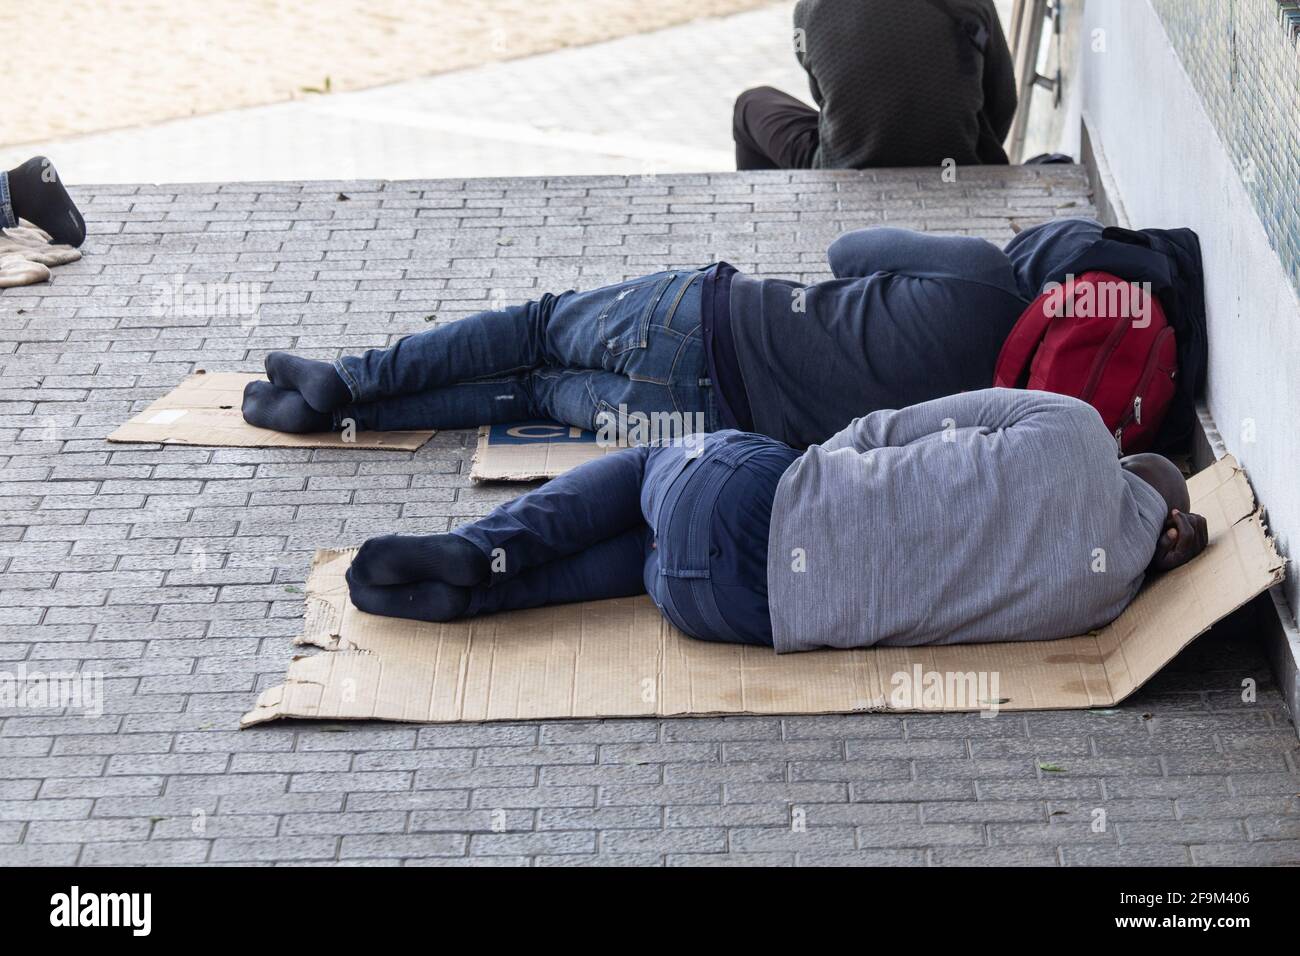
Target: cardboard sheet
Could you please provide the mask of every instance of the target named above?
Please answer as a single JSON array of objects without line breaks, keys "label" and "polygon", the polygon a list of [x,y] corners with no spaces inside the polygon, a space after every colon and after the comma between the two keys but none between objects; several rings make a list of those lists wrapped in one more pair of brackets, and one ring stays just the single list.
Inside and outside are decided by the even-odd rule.
[{"label": "cardboard sheet", "polygon": [[598,445],[594,432],[550,421],[539,420],[519,423],[481,426],[470,472],[471,479],[483,481],[530,481],[555,477],[591,459],[600,457],[618,447]]},{"label": "cardboard sheet", "polygon": [[264,376],[240,373],[206,372],[201,370],[189,376],[178,386],[108,436],[108,441],[212,446],[298,448],[351,448],[414,451],[434,436],[435,431],[357,432],[350,436],[333,432],[299,435],[282,433],[245,423],[240,412],[244,387],[251,381],[263,380]]},{"label": "cardboard sheet", "polygon": [[241,723],[244,727],[284,717],[434,722],[704,714],[800,714],[869,711],[1007,711],[1111,706],[1133,693],[1197,636],[1282,578],[1284,564],[1266,533],[1245,474],[1227,457],[1191,479],[1193,508],[1207,518],[1211,540],[1206,552],[1187,565],[1152,581],[1118,619],[1101,631],[1060,641],[776,654],[769,649],[695,641],[667,624],[647,596],[521,611],[441,626],[366,615],[350,605],[343,576],[353,552],[318,551],[307,587],[305,630],[296,643],[317,645],[327,652],[296,658],[284,684],[267,689]]}]

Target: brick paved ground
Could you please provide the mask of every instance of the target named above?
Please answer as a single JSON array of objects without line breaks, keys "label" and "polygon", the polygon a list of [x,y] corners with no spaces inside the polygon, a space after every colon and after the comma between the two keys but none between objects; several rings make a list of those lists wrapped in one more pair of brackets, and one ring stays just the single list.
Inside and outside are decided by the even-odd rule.
[{"label": "brick paved ground", "polygon": [[[1080,172],[1050,169],[964,171],[955,185],[928,171],[556,179],[85,188],[77,191],[92,227],[84,261],[58,269],[52,284],[0,293],[0,452],[5,466],[0,544],[0,670],[103,672],[107,690],[103,716],[11,709],[0,717],[0,863],[320,862],[441,864],[734,863],[1285,863],[1300,860],[1296,734],[1251,639],[1223,634],[1202,639],[1128,704],[1111,712],[1034,713],[996,717],[875,715],[416,726],[279,723],[240,733],[236,723],[261,688],[280,681],[300,623],[302,583],[313,548],[355,544],[377,531],[440,531],[516,492],[466,481],[468,432],[444,433],[417,454],[107,445],[105,434],[193,369],[256,370],[266,349],[294,348],[323,357],[385,343],[422,327],[429,312],[449,321],[487,305],[495,288],[512,297],[725,257],[742,268],[811,279],[825,276],[824,247],[840,230],[875,222],[1009,238],[1009,220],[1090,212]],[[261,286],[261,320],[155,313],[158,282],[257,282]],[[1238,687],[1247,676],[1259,682],[1259,701],[1243,705]],[[1099,808],[1107,814],[1102,833],[1089,826]]]}]

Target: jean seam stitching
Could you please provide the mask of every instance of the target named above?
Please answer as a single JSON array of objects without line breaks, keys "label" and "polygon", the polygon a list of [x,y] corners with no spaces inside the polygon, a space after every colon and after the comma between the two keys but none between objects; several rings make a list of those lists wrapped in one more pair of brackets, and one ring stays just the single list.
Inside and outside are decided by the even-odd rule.
[{"label": "jean seam stitching", "polygon": [[12,199],[9,184],[8,173],[0,170],[0,221],[0,227],[9,228],[18,226],[18,218],[12,207]]},{"label": "jean seam stitching", "polygon": [[359,384],[355,380],[348,371],[343,363],[342,359],[336,359],[333,363],[334,368],[349,390],[353,403],[359,403],[363,401]]}]

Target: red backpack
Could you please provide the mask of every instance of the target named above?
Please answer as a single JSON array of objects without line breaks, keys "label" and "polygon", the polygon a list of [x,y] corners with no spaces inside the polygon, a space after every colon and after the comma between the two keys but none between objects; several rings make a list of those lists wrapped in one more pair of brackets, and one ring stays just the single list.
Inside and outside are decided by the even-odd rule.
[{"label": "red backpack", "polygon": [[1174,330],[1168,323],[1159,301],[1142,286],[1103,272],[1091,272],[1048,288],[1024,311],[1001,349],[995,372],[994,386],[1043,390],[1077,397],[1096,408],[1115,437],[1121,455],[1149,449],[1174,398],[1178,362]]}]

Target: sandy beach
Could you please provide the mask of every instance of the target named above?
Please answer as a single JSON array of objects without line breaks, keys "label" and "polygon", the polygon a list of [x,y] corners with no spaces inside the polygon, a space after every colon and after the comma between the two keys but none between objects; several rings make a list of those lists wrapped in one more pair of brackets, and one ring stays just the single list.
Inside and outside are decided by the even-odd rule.
[{"label": "sandy beach", "polygon": [[0,134],[0,145],[20,144],[171,119],[369,87],[661,28],[695,19],[763,7],[768,0],[481,0],[471,5],[458,0],[126,0],[66,0],[40,19],[41,45],[60,54],[42,61],[42,69],[8,73],[5,85],[13,103],[39,104],[39,110],[9,111]]}]

